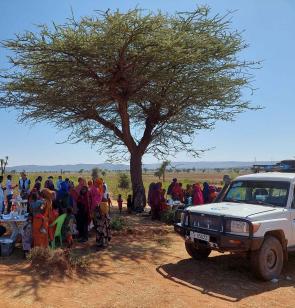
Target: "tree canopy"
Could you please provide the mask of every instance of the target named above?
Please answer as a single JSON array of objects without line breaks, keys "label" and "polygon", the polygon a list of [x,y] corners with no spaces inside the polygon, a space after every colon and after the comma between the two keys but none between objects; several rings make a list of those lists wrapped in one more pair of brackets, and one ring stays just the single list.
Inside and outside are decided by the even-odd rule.
[{"label": "tree canopy", "polygon": [[77,142],[82,141],[96,145],[100,151],[107,152],[111,158],[131,157],[131,167],[136,165],[141,167],[141,158],[146,153],[151,153],[158,158],[184,150],[197,153],[192,144],[196,132],[201,129],[212,129],[217,120],[232,120],[236,114],[250,108],[249,102],[243,100],[242,88],[251,88],[251,70],[256,63],[240,60],[240,52],[247,47],[238,31],[232,30],[229,16],[212,15],[207,7],[200,7],[192,12],[186,12],[170,15],[160,12],[154,13],[136,9],[123,13],[119,11],[98,12],[92,17],[85,17],[78,21],[73,16],[63,25],[40,25],[37,31],[18,34],[15,38],[2,42],[3,46],[13,51],[13,55],[9,58],[12,68],[1,74],[0,97],[0,107],[16,109],[20,111],[20,121],[48,121],[63,129],[69,129],[69,141]]}]

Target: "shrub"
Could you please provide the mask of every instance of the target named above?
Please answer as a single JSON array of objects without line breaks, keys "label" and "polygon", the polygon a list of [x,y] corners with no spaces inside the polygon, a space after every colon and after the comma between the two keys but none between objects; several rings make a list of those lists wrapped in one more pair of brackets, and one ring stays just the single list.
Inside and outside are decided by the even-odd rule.
[{"label": "shrub", "polygon": [[163,212],[162,211],[161,217],[161,221],[166,223],[168,224],[172,224],[174,223],[174,219],[175,211],[171,209],[169,209],[167,210]]},{"label": "shrub", "polygon": [[63,250],[64,249],[59,249],[53,250],[49,248],[38,247],[34,247],[30,252],[27,257],[28,261],[30,261],[31,265],[35,268],[39,270],[43,270],[43,273],[46,272],[49,274],[59,273],[62,274],[74,269],[78,270],[80,269],[84,269],[88,266],[88,261],[84,258],[79,256],[75,256],[71,251],[67,249]]},{"label": "shrub", "polygon": [[123,229],[124,228],[126,224],[125,220],[121,217],[114,217],[111,221],[111,229],[116,230],[114,231],[119,231]]},{"label": "shrub", "polygon": [[122,173],[124,174],[120,174],[119,178],[118,187],[122,189],[129,189],[130,185],[130,180],[128,176],[126,175],[128,174]]}]

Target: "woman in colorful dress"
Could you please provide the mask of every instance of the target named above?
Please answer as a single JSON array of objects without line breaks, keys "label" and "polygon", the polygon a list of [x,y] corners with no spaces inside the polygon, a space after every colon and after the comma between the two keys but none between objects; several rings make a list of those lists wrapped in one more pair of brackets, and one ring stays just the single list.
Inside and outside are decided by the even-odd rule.
[{"label": "woman in colorful dress", "polygon": [[199,184],[194,184],[193,189],[193,205],[200,205],[204,204],[203,194]]},{"label": "woman in colorful dress", "polygon": [[95,207],[93,215],[93,220],[96,232],[96,242],[97,248],[105,248],[109,245],[108,244],[111,239],[111,235],[110,218],[108,212],[108,206],[107,201],[103,201],[99,205]]}]

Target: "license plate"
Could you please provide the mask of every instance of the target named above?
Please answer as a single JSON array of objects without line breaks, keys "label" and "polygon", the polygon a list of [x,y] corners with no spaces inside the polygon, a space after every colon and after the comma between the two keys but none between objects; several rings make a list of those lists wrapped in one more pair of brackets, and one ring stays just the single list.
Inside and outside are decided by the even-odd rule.
[{"label": "license plate", "polygon": [[200,233],[191,231],[190,233],[190,237],[191,239],[195,239],[202,240],[208,242],[210,241],[210,236],[205,234]]}]

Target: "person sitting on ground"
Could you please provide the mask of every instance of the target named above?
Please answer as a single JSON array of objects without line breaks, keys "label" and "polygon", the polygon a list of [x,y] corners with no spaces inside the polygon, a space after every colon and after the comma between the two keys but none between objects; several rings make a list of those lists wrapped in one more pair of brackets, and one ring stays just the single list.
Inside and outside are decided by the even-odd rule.
[{"label": "person sitting on ground", "polygon": [[129,194],[127,200],[127,211],[130,215],[132,213],[133,203],[132,199],[132,195]]},{"label": "person sitting on ground", "polygon": [[120,214],[122,213],[122,209],[123,201],[121,194],[119,194],[118,197],[117,201]]}]

